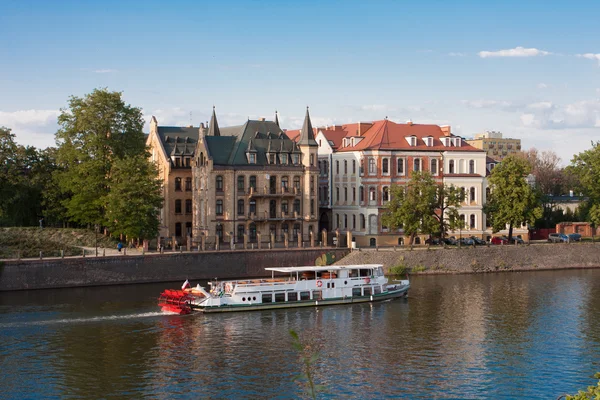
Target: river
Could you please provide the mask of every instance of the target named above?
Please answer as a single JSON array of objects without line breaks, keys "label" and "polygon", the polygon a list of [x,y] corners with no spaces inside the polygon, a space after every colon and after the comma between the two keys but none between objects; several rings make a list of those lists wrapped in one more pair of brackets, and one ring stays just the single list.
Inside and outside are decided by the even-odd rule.
[{"label": "river", "polygon": [[425,398],[496,399],[500,398],[553,399],[597,383],[592,374],[600,370],[600,269],[471,275],[413,276],[409,298],[380,303],[240,313],[181,316],[161,314],[155,304],[160,290],[177,285],[159,284],[0,293],[0,398],[186,398],[285,399],[306,397],[304,380],[293,380],[302,370],[299,355],[291,345],[290,329],[296,330],[308,350],[306,354],[319,354],[311,368],[320,398]]}]

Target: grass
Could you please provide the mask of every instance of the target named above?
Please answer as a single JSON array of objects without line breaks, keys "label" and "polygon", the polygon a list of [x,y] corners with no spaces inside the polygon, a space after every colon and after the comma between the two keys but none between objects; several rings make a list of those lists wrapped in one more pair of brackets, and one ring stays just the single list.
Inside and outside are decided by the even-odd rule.
[{"label": "grass", "polygon": [[[47,228],[29,227],[25,228],[19,227],[10,227],[8,228],[0,228],[0,259],[13,258],[30,258],[39,257],[41,251],[44,257],[56,257],[61,255],[61,250],[63,250],[65,256],[82,255],[82,247],[95,247],[96,235],[92,230],[64,228]],[[111,248],[116,247],[117,242],[113,239],[98,233],[98,248],[107,247]]]}]

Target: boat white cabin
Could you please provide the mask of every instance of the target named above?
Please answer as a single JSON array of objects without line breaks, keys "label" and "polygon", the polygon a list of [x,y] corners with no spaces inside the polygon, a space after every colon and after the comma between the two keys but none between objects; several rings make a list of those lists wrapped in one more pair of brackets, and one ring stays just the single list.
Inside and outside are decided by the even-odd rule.
[{"label": "boat white cabin", "polygon": [[264,268],[271,273],[271,278],[218,281],[216,280],[209,282],[210,292],[199,286],[186,290],[187,297],[185,303],[192,310],[199,310],[205,312],[220,312],[340,304],[379,301],[399,297],[406,297],[411,284],[406,279],[390,284],[384,275],[383,264],[363,264],[357,265],[315,266]]}]

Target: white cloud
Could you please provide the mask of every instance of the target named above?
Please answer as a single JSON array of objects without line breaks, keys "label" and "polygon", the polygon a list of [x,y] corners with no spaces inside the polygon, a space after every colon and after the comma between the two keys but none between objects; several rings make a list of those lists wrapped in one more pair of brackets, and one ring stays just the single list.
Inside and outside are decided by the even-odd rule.
[{"label": "white cloud", "polygon": [[577,58],[578,57],[584,58],[596,61],[598,61],[599,67],[600,65],[600,53],[595,54],[593,53],[587,53],[583,54],[577,54]]},{"label": "white cloud", "polygon": [[478,53],[479,57],[483,58],[498,57],[524,57],[543,56],[551,54],[550,52],[533,48],[525,48],[520,46],[515,48],[496,51],[482,51]]},{"label": "white cloud", "polygon": [[466,54],[461,52],[452,52],[448,53],[449,56],[454,57],[461,57],[466,56]]},{"label": "white cloud", "polygon": [[538,89],[545,89],[549,87],[549,85],[544,83],[538,83],[537,86]]},{"label": "white cloud", "polygon": [[480,99],[476,100],[462,100],[462,104],[463,104],[470,108],[479,109],[498,109],[504,111],[514,111],[522,107],[521,105],[515,104],[509,101],[499,100]]},{"label": "white cloud", "polygon": [[93,71],[93,72],[100,74],[114,73],[119,72],[115,69],[98,69]]},{"label": "white cloud", "polygon": [[600,128],[600,100],[597,99],[593,100],[586,100],[564,105],[556,105],[550,102],[543,102],[528,104],[527,111],[520,116],[522,126],[540,129],[571,129],[575,128],[579,129]]},{"label": "white cloud", "polygon": [[0,111],[0,126],[5,126],[12,129],[12,133],[16,135],[16,141],[20,144],[34,146],[40,148],[50,147],[54,145],[54,135],[58,129],[57,120],[60,110],[39,110],[32,109],[28,110],[21,110],[12,112]]}]

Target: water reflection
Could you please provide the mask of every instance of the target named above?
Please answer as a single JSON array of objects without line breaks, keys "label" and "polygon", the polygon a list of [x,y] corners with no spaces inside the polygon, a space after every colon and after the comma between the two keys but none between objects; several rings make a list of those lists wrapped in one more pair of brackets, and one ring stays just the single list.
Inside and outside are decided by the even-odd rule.
[{"label": "water reflection", "polygon": [[315,382],[326,385],[328,398],[515,398],[555,398],[565,392],[572,393],[594,382],[591,377],[600,367],[600,270],[415,277],[409,299],[370,304],[215,315],[174,316],[157,313],[155,297],[168,284],[0,294],[0,378],[5,396],[13,398],[27,392],[33,397],[84,397],[297,398],[303,396],[303,387],[291,381],[301,370],[297,353],[291,348],[290,328],[321,354],[314,368]]}]

